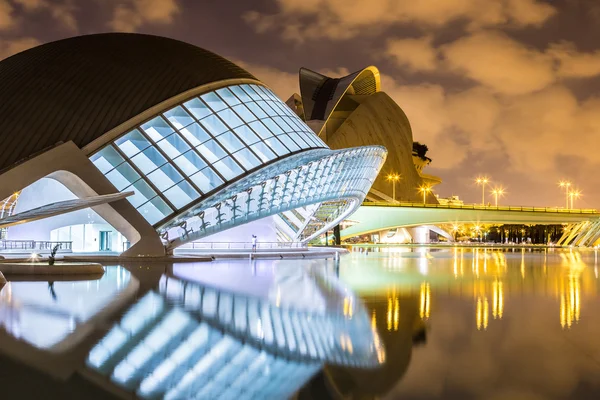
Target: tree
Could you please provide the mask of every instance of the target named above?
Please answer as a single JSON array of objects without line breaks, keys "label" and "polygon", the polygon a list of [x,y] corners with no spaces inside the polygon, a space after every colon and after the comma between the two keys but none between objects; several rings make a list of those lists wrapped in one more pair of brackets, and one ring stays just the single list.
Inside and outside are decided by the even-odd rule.
[{"label": "tree", "polygon": [[432,160],[428,157],[426,155],[428,151],[428,146],[419,142],[413,142],[412,149],[413,153],[414,153],[420,158],[424,161],[426,161],[431,162]]}]

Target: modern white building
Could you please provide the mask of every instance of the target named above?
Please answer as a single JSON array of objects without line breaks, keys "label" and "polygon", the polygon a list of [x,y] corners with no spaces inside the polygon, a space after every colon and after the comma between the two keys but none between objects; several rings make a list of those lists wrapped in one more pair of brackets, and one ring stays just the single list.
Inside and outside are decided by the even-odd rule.
[{"label": "modern white building", "polygon": [[[387,156],[383,146],[370,146],[332,151],[310,128],[265,85],[249,73],[216,54],[176,40],[140,34],[109,33],[77,37],[50,43],[19,53],[0,62],[0,133],[4,144],[0,152],[0,199],[21,192],[11,221],[0,220],[0,228],[8,226],[7,239],[69,241],[75,251],[124,251],[129,255],[162,255],[181,245],[234,228],[226,238],[248,241],[251,233],[262,235],[262,239],[305,242],[342,221],[362,203]],[[100,196],[121,192],[123,198],[85,209],[86,202],[104,202]]]}]

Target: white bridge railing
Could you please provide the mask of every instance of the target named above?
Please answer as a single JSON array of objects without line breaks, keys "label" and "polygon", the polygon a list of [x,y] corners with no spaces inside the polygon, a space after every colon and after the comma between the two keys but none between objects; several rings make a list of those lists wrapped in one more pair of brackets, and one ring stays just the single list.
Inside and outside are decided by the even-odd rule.
[{"label": "white bridge railing", "polygon": [[[252,249],[252,242],[190,242],[178,247],[177,249],[202,249],[206,250],[225,249],[229,250],[246,249]],[[300,242],[256,242],[257,250],[266,249],[300,249],[307,247]]]},{"label": "white bridge railing", "polygon": [[518,206],[497,206],[489,205],[467,204],[428,204],[409,202],[377,202],[365,201],[361,205],[366,206],[403,207],[424,208],[451,209],[483,210],[490,211],[510,211],[533,212],[555,213],[576,214],[600,214],[596,209],[569,209],[557,207],[540,207]]}]

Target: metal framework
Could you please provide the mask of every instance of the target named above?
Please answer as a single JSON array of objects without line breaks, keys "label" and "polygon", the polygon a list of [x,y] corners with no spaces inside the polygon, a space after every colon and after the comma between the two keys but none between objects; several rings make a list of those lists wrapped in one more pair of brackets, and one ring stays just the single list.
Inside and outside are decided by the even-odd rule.
[{"label": "metal framework", "polygon": [[323,153],[318,151],[315,155],[319,157],[308,163],[302,162],[304,157],[291,160],[285,160],[283,166],[289,166],[291,161],[300,163],[294,168],[281,172],[274,168],[277,173],[266,179],[263,172],[257,176],[251,176],[239,182],[210,203],[201,204],[189,212],[187,219],[164,228],[163,237],[169,241],[168,248],[172,249],[188,242],[255,220],[316,204],[318,207],[307,223],[297,228],[295,239],[305,243],[340,222],[359,207],[385,159],[386,153],[384,148],[375,146]]}]

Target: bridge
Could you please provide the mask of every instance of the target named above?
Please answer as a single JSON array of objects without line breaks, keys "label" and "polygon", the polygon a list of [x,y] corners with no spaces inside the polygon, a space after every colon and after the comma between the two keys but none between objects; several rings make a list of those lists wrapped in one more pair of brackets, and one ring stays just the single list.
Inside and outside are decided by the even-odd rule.
[{"label": "bridge", "polygon": [[569,224],[568,231],[572,233],[569,242],[567,235],[561,244],[572,244],[578,234],[580,239],[587,235],[586,244],[594,244],[591,240],[595,233],[589,233],[589,229],[600,227],[600,213],[594,209],[569,209],[559,208],[500,206],[468,205],[451,205],[408,203],[374,202],[365,202],[349,219],[356,223],[341,231],[341,238],[345,239],[361,235],[402,227],[407,228],[425,225],[432,225],[454,223],[492,224],[537,224],[542,225]]}]

